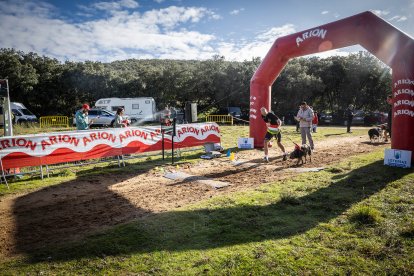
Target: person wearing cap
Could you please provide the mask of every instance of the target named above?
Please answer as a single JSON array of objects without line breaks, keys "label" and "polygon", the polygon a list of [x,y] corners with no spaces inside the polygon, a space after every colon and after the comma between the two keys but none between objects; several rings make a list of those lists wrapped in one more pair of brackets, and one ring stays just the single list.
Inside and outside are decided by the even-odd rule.
[{"label": "person wearing cap", "polygon": [[300,108],[297,114],[296,119],[298,122],[299,120],[301,135],[302,141],[302,145],[307,143],[306,142],[306,141],[308,137],[310,147],[313,151],[314,149],[314,144],[311,131],[312,123],[313,117],[314,119],[314,114],[313,110],[309,107],[305,101],[304,101],[300,103]]},{"label": "person wearing cap", "polygon": [[354,113],[354,108],[352,104],[350,104],[347,109],[346,108],[345,114],[347,121],[347,133],[352,133],[351,130],[351,126],[353,118],[355,114]]},{"label": "person wearing cap", "polygon": [[287,161],[287,154],[284,147],[281,142],[281,133],[280,128],[282,124],[281,120],[272,112],[268,112],[266,108],[262,106],[261,110],[261,114],[263,119],[266,123],[267,127],[267,131],[265,135],[264,142],[264,155],[265,153],[264,160],[269,163],[268,152],[269,144],[270,140],[274,137],[277,139],[277,143],[280,149],[282,150],[283,154],[283,161]]},{"label": "person wearing cap", "polygon": [[77,130],[84,130],[89,129],[89,125],[93,122],[91,121],[89,124],[88,114],[88,110],[89,112],[90,108],[88,104],[83,104],[81,109],[76,112],[75,117]]}]

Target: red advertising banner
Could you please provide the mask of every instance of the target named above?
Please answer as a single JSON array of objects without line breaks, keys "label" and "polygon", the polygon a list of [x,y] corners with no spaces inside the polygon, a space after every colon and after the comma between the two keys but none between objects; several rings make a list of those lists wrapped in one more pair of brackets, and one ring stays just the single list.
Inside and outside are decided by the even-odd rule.
[{"label": "red advertising banner", "polygon": [[[4,169],[53,164],[75,161],[97,158],[161,150],[162,146],[162,140],[161,129],[158,127],[130,127],[126,128],[119,128],[92,130],[72,131],[19,136],[6,137],[0,138],[0,156],[2,163]],[[217,123],[201,123],[199,124],[189,124],[177,125],[176,130],[176,136],[174,136],[174,148],[181,148],[198,146],[207,143],[220,143],[220,132]],[[165,135],[164,140],[164,145],[165,149],[171,149],[171,135]]]}]

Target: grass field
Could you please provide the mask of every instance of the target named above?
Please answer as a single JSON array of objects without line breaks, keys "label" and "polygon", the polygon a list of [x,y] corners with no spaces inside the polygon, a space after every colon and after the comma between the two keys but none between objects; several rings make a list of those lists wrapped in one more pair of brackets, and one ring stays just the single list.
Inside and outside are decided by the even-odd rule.
[{"label": "grass field", "polygon": [[[201,274],[214,275],[346,275],[358,274],[381,275],[414,275],[414,170],[383,167],[383,150],[378,150],[372,153],[351,157],[324,170],[316,173],[304,173],[275,183],[265,183],[256,189],[218,197],[164,213],[155,214],[96,234],[75,243],[68,243],[63,246],[44,248],[29,256],[9,260],[3,259],[0,264],[1,274],[39,274],[43,275],[80,274],[197,275]],[[69,179],[87,175],[94,176],[92,168],[82,168],[42,182],[36,179],[12,184],[20,188],[13,188],[12,193],[38,188],[47,185],[56,185]],[[248,127],[221,127],[224,148],[235,147],[235,137],[246,137]],[[314,138],[319,140],[347,135],[366,135],[366,129],[354,129],[354,134],[345,134],[343,128],[321,128]],[[136,161],[125,168],[107,167],[103,163],[97,173],[120,173],[127,169],[136,169],[145,164]],[[296,141],[300,136],[289,126],[285,131],[285,135]],[[163,164],[161,160],[154,158],[144,166],[158,166]],[[184,161],[189,161],[198,158],[197,154],[189,154]],[[5,191],[3,187],[0,192],[4,196]]]}]

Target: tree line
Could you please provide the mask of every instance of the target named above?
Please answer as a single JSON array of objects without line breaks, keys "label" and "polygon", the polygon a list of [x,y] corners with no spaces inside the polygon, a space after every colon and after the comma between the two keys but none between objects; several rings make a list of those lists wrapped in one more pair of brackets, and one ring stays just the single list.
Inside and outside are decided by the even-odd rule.
[{"label": "tree line", "polygon": [[[21,102],[37,115],[71,115],[85,102],[93,105],[98,99],[108,97],[154,97],[158,110],[168,106],[184,107],[186,101],[197,102],[199,111],[207,113],[221,107],[238,106],[247,112],[249,107],[249,94],[250,80],[261,61],[260,57],[241,62],[227,61],[221,56],[215,56],[208,60],[142,60],[132,59],[108,63],[87,61],[83,62],[75,62],[71,61],[61,62],[56,59],[32,53],[26,53],[12,49],[0,49],[0,79],[9,79],[11,101]],[[391,70],[366,51],[346,56],[334,56],[327,58],[297,58],[290,61],[272,86],[272,109],[279,114],[295,110],[303,99],[308,102],[317,110],[334,112],[345,109],[351,103],[358,109],[371,110],[386,110],[385,96],[391,93]]]}]

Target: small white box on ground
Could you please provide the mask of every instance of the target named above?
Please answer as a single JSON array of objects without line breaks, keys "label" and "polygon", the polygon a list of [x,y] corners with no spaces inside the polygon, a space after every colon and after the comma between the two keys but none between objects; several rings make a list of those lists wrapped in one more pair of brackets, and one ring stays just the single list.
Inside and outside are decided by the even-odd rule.
[{"label": "small white box on ground", "polygon": [[409,168],[411,167],[411,159],[412,153],[411,151],[394,149],[385,149],[384,165],[392,166],[396,167]]},{"label": "small white box on ground", "polygon": [[238,148],[245,149],[253,149],[254,147],[254,138],[238,138]]}]

